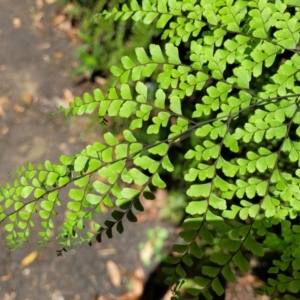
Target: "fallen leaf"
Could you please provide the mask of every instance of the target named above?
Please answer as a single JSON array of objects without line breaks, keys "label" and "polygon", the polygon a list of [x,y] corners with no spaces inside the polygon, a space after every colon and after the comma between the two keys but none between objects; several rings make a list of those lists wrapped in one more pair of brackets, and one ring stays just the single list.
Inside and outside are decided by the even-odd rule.
[{"label": "fallen leaf", "polygon": [[68,147],[67,143],[60,143],[58,149],[59,147],[59,150],[63,151],[61,152],[66,152],[66,150]]},{"label": "fallen leaf", "polygon": [[144,270],[142,266],[139,266],[135,269],[134,274],[135,278],[139,279],[139,280],[144,282],[145,280],[145,274]]},{"label": "fallen leaf", "polygon": [[65,21],[61,23],[57,26],[59,30],[61,30],[63,32],[67,33],[72,31],[72,27],[71,22],[67,20],[68,21]]},{"label": "fallen leaf", "polygon": [[41,30],[45,29],[44,28],[44,26],[41,22],[42,17],[43,19],[44,13],[42,12],[38,12],[38,13],[34,15],[33,20],[33,22],[34,26]]},{"label": "fallen leaf", "polygon": [[53,4],[58,0],[44,0],[46,4],[51,5],[49,4]]},{"label": "fallen leaf", "polygon": [[12,22],[13,23],[13,27],[16,28],[22,27],[21,26],[21,19],[19,18],[14,18]]},{"label": "fallen leaf", "polygon": [[94,79],[96,83],[100,85],[104,85],[106,83],[106,79],[102,77],[98,76],[97,75]]},{"label": "fallen leaf", "polygon": [[12,280],[13,275],[12,277],[12,273],[9,273],[1,277],[1,281],[5,282],[10,280],[11,278]]},{"label": "fallen leaf", "polygon": [[77,29],[73,28],[70,20],[67,19],[66,15],[62,14],[60,14],[52,20],[51,24],[53,27],[57,27],[58,29],[59,30],[68,35],[69,38],[74,40],[80,40],[79,36],[77,34]]},{"label": "fallen leaf", "polygon": [[36,1],[36,5],[38,9],[41,9],[43,6],[43,0],[36,0],[35,3]]},{"label": "fallen leaf", "polygon": [[13,106],[14,111],[19,113],[23,113],[25,110],[25,108],[24,107],[19,105],[18,105],[16,102]]},{"label": "fallen leaf", "polygon": [[139,300],[139,296],[134,293],[135,292],[130,291],[118,297],[117,300]]},{"label": "fallen leaf", "polygon": [[166,196],[168,195],[168,191],[165,189],[157,189],[155,193],[156,199],[157,200],[161,202],[165,200]]},{"label": "fallen leaf", "polygon": [[58,97],[55,97],[54,99],[58,107],[62,106],[66,108],[69,108],[69,103],[73,101],[74,100],[74,96],[70,89],[64,89],[62,98]]},{"label": "fallen leaf", "polygon": [[6,115],[4,111],[4,105],[8,103],[8,99],[5,97],[0,97],[0,116],[5,117]]},{"label": "fallen leaf", "polygon": [[108,274],[110,279],[112,283],[115,287],[120,287],[121,283],[121,276],[120,271],[117,265],[117,264],[110,260],[109,260],[106,265]]},{"label": "fallen leaf", "polygon": [[64,55],[64,53],[60,51],[58,51],[54,53],[55,58],[59,59],[63,57]]},{"label": "fallen leaf", "polygon": [[48,42],[44,42],[46,43],[39,44],[37,47],[38,50],[45,50],[50,48],[51,46],[52,45]]},{"label": "fallen leaf", "polygon": [[126,293],[118,297],[117,300],[139,300],[141,295],[143,294],[145,279],[144,269],[140,266],[138,266],[130,277],[130,281],[132,289]]},{"label": "fallen leaf", "polygon": [[104,249],[100,249],[98,252],[99,255],[102,256],[107,256],[112,255],[117,253],[117,249],[113,248],[108,248]]},{"label": "fallen leaf", "polygon": [[29,276],[31,272],[30,268],[25,268],[22,273],[24,274],[22,275]]},{"label": "fallen leaf", "polygon": [[68,3],[67,6],[66,4],[62,10],[62,13],[67,14],[74,9],[74,4],[72,3]]},{"label": "fallen leaf", "polygon": [[5,126],[7,127],[3,127],[1,130],[1,135],[6,135],[9,131],[9,127]]},{"label": "fallen leaf", "polygon": [[34,15],[33,19],[34,23],[39,23],[43,17],[44,15],[44,13],[42,12],[38,12],[38,13]]},{"label": "fallen leaf", "polygon": [[38,255],[38,250],[37,252],[36,250],[32,252],[23,259],[20,264],[21,267],[24,267],[30,264],[35,260]]},{"label": "fallen leaf", "polygon": [[77,142],[77,138],[75,137],[69,137],[68,139],[68,143],[73,144]]},{"label": "fallen leaf", "polygon": [[150,240],[145,243],[143,248],[140,252],[140,258],[142,262],[146,262],[145,263],[150,261],[152,256],[154,252],[153,246],[151,241]]},{"label": "fallen leaf", "polygon": [[258,277],[251,274],[245,274],[245,275],[239,278],[238,281],[241,285],[246,286],[249,284],[251,284],[254,288],[258,288],[265,284],[262,280],[258,278]]},{"label": "fallen leaf", "polygon": [[14,292],[10,294],[6,293],[4,294],[4,298],[0,299],[3,300],[14,300],[16,297],[16,293]]},{"label": "fallen leaf", "polygon": [[137,297],[138,298],[142,295],[144,288],[144,282],[134,277],[131,279],[132,291]]},{"label": "fallen leaf", "polygon": [[61,14],[57,16],[52,20],[51,25],[52,26],[54,27],[60,24],[66,20],[66,16]]},{"label": "fallen leaf", "polygon": [[29,105],[30,104],[33,102],[34,97],[32,93],[28,92],[24,92],[22,96],[24,102]]},{"label": "fallen leaf", "polygon": [[148,220],[148,216],[146,214],[140,213],[138,213],[136,214],[137,220],[138,223],[142,223]]},{"label": "fallen leaf", "polygon": [[49,55],[46,54],[42,56],[42,57],[45,62],[49,62],[50,60],[50,59]]},{"label": "fallen leaf", "polygon": [[103,213],[107,213],[109,210],[109,209],[103,202],[102,200],[100,203],[101,204],[99,204]]},{"label": "fallen leaf", "polygon": [[67,89],[64,89],[63,92],[63,99],[68,103],[74,100],[74,96],[71,90]]}]

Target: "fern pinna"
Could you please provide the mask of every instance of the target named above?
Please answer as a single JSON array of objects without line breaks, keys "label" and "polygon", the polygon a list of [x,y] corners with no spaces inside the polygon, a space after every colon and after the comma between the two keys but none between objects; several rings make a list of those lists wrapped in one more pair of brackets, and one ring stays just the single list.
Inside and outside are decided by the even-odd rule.
[{"label": "fern pinna", "polygon": [[[284,299],[299,299],[300,277],[300,227],[297,223],[300,209],[300,114],[299,105],[300,57],[299,53],[300,7],[297,0],[254,0],[250,1],[230,0],[143,0],[141,4],[133,0],[121,8],[102,12],[101,17],[142,22],[162,29],[162,46],[153,44],[147,49],[137,48],[135,61],[126,56],[122,58],[122,68],[111,66],[111,73],[117,78],[106,94],[97,88],[92,95],[85,93],[82,99],[77,96],[68,109],[60,108],[67,115],[92,114],[96,109],[100,118],[116,117],[130,120],[121,139],[110,132],[104,134],[104,142],[96,142],[73,157],[61,156],[61,165],[46,161],[35,168],[30,164],[20,169],[13,184],[1,188],[0,220],[4,225],[8,247],[16,248],[29,239],[31,226],[38,226],[32,219],[35,212],[40,218],[40,245],[49,242],[54,225],[55,207],[60,204],[59,190],[73,183],[67,204],[66,219],[58,236],[61,247],[68,247],[76,243],[100,241],[104,233],[111,238],[115,227],[119,234],[123,232],[122,220],[137,221],[133,209],[142,211],[141,196],[153,201],[155,189],[167,187],[161,175],[165,172],[174,172],[174,162],[169,157],[173,146],[188,138],[194,140],[184,157],[185,162],[184,179],[188,187],[185,192],[189,198],[180,238],[182,243],[174,244],[164,272],[169,275],[166,283],[173,289],[173,299],[197,299],[202,294],[207,300],[224,293],[221,277],[228,281],[236,281],[236,271],[249,272],[250,265],[244,254],[251,252],[254,257],[262,257],[268,254],[268,239],[280,228],[289,235],[279,260],[274,260],[268,283],[258,292],[274,296],[284,293]],[[198,275],[190,277],[188,288],[183,284],[189,267],[203,259],[205,245],[212,245],[213,251]],[[113,208],[112,218],[101,225],[95,222],[93,231],[84,226],[85,222],[102,213],[100,204]],[[142,132],[160,137],[157,142],[146,144],[139,141],[136,133]],[[149,81],[157,83],[154,95],[149,89]],[[188,106],[192,112],[183,114],[183,109]],[[168,132],[161,138],[161,131]]]}]

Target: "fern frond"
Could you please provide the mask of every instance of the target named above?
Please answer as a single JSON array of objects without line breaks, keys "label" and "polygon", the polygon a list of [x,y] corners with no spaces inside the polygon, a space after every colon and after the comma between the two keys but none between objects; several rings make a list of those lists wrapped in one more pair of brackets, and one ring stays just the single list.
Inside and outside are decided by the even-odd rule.
[{"label": "fern frond", "polygon": [[[40,217],[40,244],[48,242],[55,224],[53,217],[60,202],[59,191],[72,183],[67,204],[66,217],[58,237],[63,247],[85,242],[91,243],[95,239],[100,242],[104,233],[111,239],[113,227],[122,234],[124,217],[132,222],[136,221],[134,210],[143,210],[140,200],[141,196],[154,201],[155,188],[166,188],[166,182],[162,179],[165,172],[174,173],[176,163],[172,151],[173,147],[188,139],[189,148],[185,150],[182,177],[189,201],[185,209],[186,215],[179,241],[172,247],[173,256],[168,257],[164,271],[168,276],[166,283],[172,288],[175,299],[185,299],[181,292],[184,287],[183,280],[188,277],[193,282],[185,291],[193,297],[203,295],[207,299],[213,299],[213,294],[222,295],[225,291],[220,279],[236,281],[236,270],[246,274],[250,269],[248,253],[257,258],[265,256],[272,247],[269,240],[279,223],[285,228],[283,235],[287,248],[281,250],[281,260],[275,260],[270,272],[277,275],[276,279],[270,279],[261,292],[272,296],[276,290],[282,293],[298,294],[299,290],[299,226],[291,223],[299,218],[300,206],[300,115],[299,104],[300,58],[299,54],[300,24],[299,6],[291,0],[281,1],[254,0],[249,2],[238,0],[183,0],[144,1],[140,4],[134,0],[117,9],[103,12],[105,18],[140,21],[147,24],[155,23],[158,28],[164,28],[161,38],[167,40],[164,46],[151,44],[147,50],[139,47],[135,50],[136,60],[124,55],[121,61],[122,67],[112,66],[111,71],[117,79],[107,92],[96,89],[93,95],[86,93],[83,98],[77,97],[63,113],[75,116],[97,112],[100,118],[120,117],[129,120],[121,138],[109,132],[103,135],[103,142],[97,142],[72,157],[61,156],[61,164],[55,165],[48,161],[34,169],[31,164],[19,171],[13,185],[7,185],[0,190],[0,223],[5,222],[6,238],[10,247],[16,247],[29,238],[34,212]],[[112,220],[106,220],[102,226],[96,216],[102,213],[102,205],[113,207]],[[139,132],[154,137],[155,142],[146,144],[138,139]],[[194,262],[201,263],[201,273],[196,275],[188,274]],[[94,229],[85,229],[85,222],[94,220]],[[155,92],[146,80],[154,80]],[[208,258],[205,249],[208,245],[212,249]],[[285,299],[294,299],[290,294]]]}]

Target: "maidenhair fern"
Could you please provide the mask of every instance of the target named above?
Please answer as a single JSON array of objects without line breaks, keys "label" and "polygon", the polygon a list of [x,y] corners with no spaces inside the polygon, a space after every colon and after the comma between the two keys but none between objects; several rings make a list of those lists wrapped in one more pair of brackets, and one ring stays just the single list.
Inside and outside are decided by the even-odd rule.
[{"label": "maidenhair fern", "polygon": [[[300,225],[298,224],[300,208],[300,116],[299,103],[300,59],[299,50],[300,28],[300,6],[297,0],[255,0],[251,1],[229,0],[157,0],[143,0],[141,4],[133,0],[120,10],[103,11],[103,17],[153,24],[162,29],[163,47],[151,44],[149,49],[135,48],[136,58],[122,57],[122,67],[110,67],[116,78],[114,84],[106,93],[96,89],[92,95],[86,93],[82,99],[77,97],[68,109],[61,109],[67,115],[90,114],[97,110],[100,118],[118,117],[131,120],[121,137],[109,132],[103,135],[104,140],[88,146],[80,153],[72,157],[60,156],[61,165],[46,161],[35,168],[30,164],[20,169],[13,184],[1,188],[0,205],[0,219],[7,234],[6,239],[9,247],[16,248],[29,239],[31,226],[40,226],[40,245],[49,242],[55,224],[56,206],[60,204],[59,190],[71,185],[65,220],[58,236],[61,247],[68,247],[76,243],[100,241],[105,233],[111,239],[114,227],[119,233],[123,233],[123,220],[136,221],[135,210],[144,211],[140,201],[142,196],[149,200],[155,200],[155,188],[166,188],[162,174],[174,172],[174,158],[170,159],[174,146],[189,138],[196,141],[185,154],[185,170],[182,178],[187,184],[186,194],[189,198],[180,238],[184,242],[173,245],[172,250],[175,255],[168,258],[164,272],[169,276],[165,283],[172,287],[175,299],[186,299],[179,292],[190,266],[203,259],[204,245],[213,245],[213,252],[202,268],[202,273],[192,277],[192,285],[185,291],[195,300],[200,295],[213,300],[213,294],[221,295],[225,292],[220,280],[236,281],[235,271],[248,272],[250,265],[244,254],[249,251],[256,257],[264,257],[275,231],[279,240],[278,226],[281,226],[285,245],[280,260],[275,260],[267,284],[260,292],[273,296],[279,292],[285,294],[284,299],[299,299],[300,277]],[[110,220],[98,225],[97,215],[102,213],[101,206],[114,207]],[[155,143],[146,144],[137,140],[140,131],[159,137]],[[153,97],[148,84],[150,76],[156,79],[157,87]],[[94,219],[94,229],[85,227],[86,221]],[[187,105],[193,111],[189,114],[182,114]],[[33,221],[33,214],[37,214],[41,222]]]}]

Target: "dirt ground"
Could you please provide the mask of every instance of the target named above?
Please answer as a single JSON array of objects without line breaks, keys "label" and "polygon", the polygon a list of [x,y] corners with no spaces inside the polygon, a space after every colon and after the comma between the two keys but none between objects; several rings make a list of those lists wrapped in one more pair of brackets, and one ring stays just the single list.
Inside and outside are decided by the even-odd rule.
[{"label": "dirt ground", "polygon": [[[50,0],[0,0],[0,153],[0,186],[9,181],[8,175],[21,165],[30,162],[36,163],[48,159],[57,163],[61,154],[73,154],[79,151],[85,146],[86,140],[81,133],[83,119],[76,120],[60,116],[50,119],[49,114],[57,110],[60,104],[68,102],[71,95],[82,95],[83,87],[76,87],[74,81],[68,75],[74,66],[74,53],[78,44],[60,29],[69,27],[67,22],[61,28],[54,26],[57,15],[56,5]],[[0,300],[90,300],[97,299],[101,300],[114,299],[123,295],[123,299],[137,299],[137,294],[141,293],[144,280],[154,264],[145,269],[140,259],[139,243],[146,242],[147,227],[160,224],[156,221],[140,222],[138,231],[132,224],[126,224],[124,234],[115,236],[113,240],[107,240],[100,244],[95,244],[91,247],[85,246],[72,249],[62,257],[56,257],[56,251],[59,247],[54,238],[44,252],[36,253],[37,246],[34,238],[20,250],[13,252],[7,250],[4,239],[0,237]],[[0,236],[4,235],[0,227]],[[99,129],[94,136],[101,133]],[[131,297],[127,294],[131,291]]]}]

